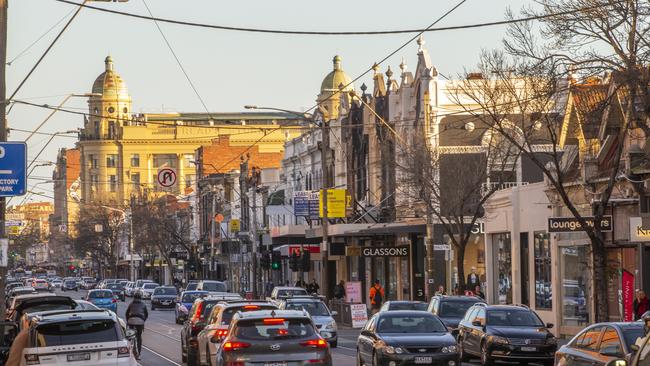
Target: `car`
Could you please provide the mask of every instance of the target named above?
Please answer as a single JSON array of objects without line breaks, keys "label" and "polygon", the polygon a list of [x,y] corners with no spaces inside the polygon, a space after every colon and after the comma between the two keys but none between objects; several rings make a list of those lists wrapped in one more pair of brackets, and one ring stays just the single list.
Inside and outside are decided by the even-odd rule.
[{"label": "car", "polygon": [[279,309],[276,306],[265,301],[257,301],[241,300],[243,301],[221,302],[215,305],[206,321],[206,325],[197,336],[198,349],[197,358],[196,364],[213,366],[217,351],[222,339],[226,337],[232,319],[235,314],[239,312],[244,312]]},{"label": "car", "polygon": [[141,290],[144,284],[147,283],[153,283],[153,281],[149,280],[136,280],[132,292],[134,293]]},{"label": "car", "polygon": [[78,291],[79,289],[79,287],[76,280],[72,279],[68,279],[64,280],[62,285],[61,287],[61,291]]},{"label": "car", "polygon": [[208,294],[206,291],[185,291],[178,297],[178,301],[175,302],[175,320],[177,324],[181,324],[187,319],[189,310],[191,309],[194,302],[197,298],[204,297]]},{"label": "car", "polygon": [[450,366],[459,366],[459,356],[455,338],[439,317],[428,312],[407,310],[379,312],[372,317],[361,331],[357,341],[357,365],[398,365],[431,364]]},{"label": "car", "polygon": [[61,288],[63,281],[59,279],[58,279],[50,281],[53,288]]},{"label": "car", "polygon": [[72,310],[76,309],[77,305],[70,297],[50,294],[45,295],[41,294],[37,294],[35,295],[24,295],[17,297],[13,304],[8,317],[7,320],[18,323],[24,314],[44,311],[61,310]]},{"label": "car", "polygon": [[113,283],[111,283],[106,285],[103,289],[111,290],[115,296],[119,299],[124,302],[126,297],[123,285],[117,282]]},{"label": "car", "polygon": [[[208,296],[197,298],[194,302],[188,313],[187,319],[183,324],[181,331],[181,353],[183,362],[188,362],[188,366],[193,366],[197,358],[198,347],[197,338],[198,333],[204,328],[206,320],[210,314],[213,307],[220,302],[228,301],[227,296]],[[236,301],[242,298],[240,296],[239,299],[233,297],[229,300]]]},{"label": "car", "polygon": [[155,310],[157,308],[161,308],[165,307],[170,308],[174,308],[176,299],[178,295],[177,289],[172,286],[162,286],[155,288],[151,297],[151,310]]},{"label": "car", "polygon": [[[50,314],[44,317],[35,317],[29,327],[29,335],[26,347],[23,352],[25,364],[32,365],[44,363],[51,365],[67,365],[73,363],[82,365],[86,364],[103,365],[136,366],[137,362],[132,354],[130,343],[115,314],[105,311],[85,311],[73,313]],[[132,336],[132,332],[127,336]]]},{"label": "car", "polygon": [[77,304],[78,305],[76,309],[83,310],[99,310],[101,309],[90,302],[85,300],[75,300],[75,301]]},{"label": "car", "polygon": [[185,290],[183,291],[193,291],[197,290],[198,284],[199,281],[195,280],[190,280],[187,284]]},{"label": "car", "polygon": [[272,302],[272,303],[289,297],[296,296],[302,296],[309,295],[306,289],[299,287],[274,287],[271,293],[271,296],[267,298],[267,301]]},{"label": "car", "polygon": [[108,289],[93,289],[88,292],[84,299],[85,300],[90,302],[94,305],[100,308],[110,310],[117,313],[117,301],[112,291]]},{"label": "car", "polygon": [[125,295],[125,296],[129,297],[133,296],[133,292],[135,283],[136,282],[130,281],[129,282],[128,281],[124,287]]},{"label": "car", "polygon": [[93,289],[97,287],[97,282],[93,279],[84,279],[82,283],[81,288],[88,290]]},{"label": "car", "polygon": [[423,311],[427,311],[429,305],[425,302],[419,301],[386,301],[381,307],[379,311],[381,312],[386,311],[406,310]]},{"label": "car", "polygon": [[143,284],[141,289],[135,290],[140,293],[142,297],[142,299],[151,299],[151,295],[152,296],[155,289],[156,288],[161,286],[157,283],[149,282]]},{"label": "car", "polygon": [[267,365],[298,365],[311,364],[332,365],[332,358],[330,349],[328,344],[318,333],[309,314],[304,311],[286,310],[267,310],[239,313],[235,314],[231,322],[228,335],[223,339],[217,352],[216,365],[231,365],[238,364],[243,359],[252,364]]},{"label": "car", "polygon": [[455,334],[457,333],[457,329],[461,320],[465,315],[468,309],[475,304],[480,303],[485,303],[484,299],[474,296],[458,296],[436,295],[432,297],[427,310],[433,314],[438,316],[449,329]]},{"label": "car", "polygon": [[198,282],[196,290],[201,291],[206,291],[213,294],[227,293],[227,287],[225,283],[220,281],[207,280],[203,280]]},{"label": "car", "polygon": [[50,291],[50,284],[44,279],[35,279],[32,283],[32,287],[38,291]]},{"label": "car", "polygon": [[644,324],[639,322],[629,323],[600,323],[589,326],[576,335],[570,342],[563,346],[556,352],[554,365],[572,366],[583,365],[605,366],[612,361],[619,359],[623,359],[630,363],[634,354],[633,346],[637,339],[644,336]]},{"label": "car", "polygon": [[557,340],[549,330],[554,324],[544,324],[538,315],[532,310],[525,306],[509,305],[496,305],[476,304],[469,309],[460,323],[458,335],[459,352],[462,363],[472,357],[480,357],[482,366],[490,365],[496,360],[522,363],[535,362],[550,366],[554,364],[554,356],[557,349]]},{"label": "car", "polygon": [[332,348],[336,348],[338,344],[338,329],[337,324],[333,316],[339,315],[335,312],[331,312],[327,305],[320,298],[311,296],[295,296],[279,301],[278,309],[285,310],[306,310],[312,318],[321,336],[329,343]]}]

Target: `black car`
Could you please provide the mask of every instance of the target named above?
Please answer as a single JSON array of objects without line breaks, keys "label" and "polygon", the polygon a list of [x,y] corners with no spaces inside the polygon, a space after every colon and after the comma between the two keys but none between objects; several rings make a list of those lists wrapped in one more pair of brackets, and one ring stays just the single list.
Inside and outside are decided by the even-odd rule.
[{"label": "black car", "polygon": [[461,361],[465,361],[471,357],[480,357],[482,366],[490,365],[497,360],[525,363],[530,362],[536,362],[548,365],[554,365],[554,355],[557,349],[557,340],[548,329],[553,327],[553,323],[544,324],[537,314],[525,306],[476,304],[469,309],[459,325],[458,342]]},{"label": "black car", "polygon": [[619,359],[623,359],[630,363],[634,354],[632,347],[638,338],[644,336],[643,323],[635,322],[637,323],[599,323],[586,328],[575,336],[569,343],[561,347],[557,352],[555,356],[555,364],[569,366],[585,365],[604,366],[613,361]]},{"label": "black car", "polygon": [[387,311],[378,313],[370,319],[362,330],[357,342],[357,365],[391,365],[432,364],[450,366],[458,365],[459,358],[455,339],[437,316],[423,311]]},{"label": "black car", "polygon": [[176,299],[178,295],[176,288],[172,286],[162,286],[154,289],[154,291],[151,297],[151,309],[154,310],[157,308],[164,308],[162,307],[170,308],[174,308]]},{"label": "black car", "polygon": [[203,329],[206,325],[206,321],[213,307],[222,300],[217,298],[206,298],[197,298],[188,313],[186,322],[185,321],[181,330],[181,347],[182,361],[187,362],[188,366],[195,366],[196,364],[198,348],[198,343],[197,336]]},{"label": "black car", "polygon": [[484,299],[474,296],[455,296],[437,295],[432,297],[427,310],[433,314],[438,316],[448,328],[456,333],[455,331],[458,327],[460,322],[463,318],[470,307],[478,303],[485,303]]},{"label": "black car", "polygon": [[61,286],[61,291],[78,291],[79,287],[79,286],[76,280],[72,279],[66,279],[68,280],[64,280]]},{"label": "black car", "polygon": [[379,311],[381,312],[386,311],[406,310],[423,311],[427,311],[428,305],[426,302],[416,301],[386,301],[382,306]]},{"label": "black car", "polygon": [[123,284],[116,282],[114,283],[105,284],[107,285],[103,288],[106,289],[111,290],[114,296],[118,298],[122,301],[125,301],[126,296],[125,292],[125,288]]}]

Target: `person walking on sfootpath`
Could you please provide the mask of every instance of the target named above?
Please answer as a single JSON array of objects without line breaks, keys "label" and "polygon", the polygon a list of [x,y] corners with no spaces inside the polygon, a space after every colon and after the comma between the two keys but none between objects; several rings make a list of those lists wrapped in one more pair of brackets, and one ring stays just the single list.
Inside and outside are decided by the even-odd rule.
[{"label": "person walking on sfootpath", "polygon": [[636,297],[633,303],[634,315],[634,320],[638,320],[642,317],[644,313],[650,310],[650,302],[647,297],[643,290],[636,290]]},{"label": "person walking on sfootpath", "polygon": [[140,357],[142,346],[142,335],[145,323],[148,317],[147,305],[141,300],[142,296],[140,292],[136,292],[131,303],[129,305],[126,311],[125,316],[127,320],[128,327],[136,331],[136,337],[137,359],[140,359]]},{"label": "person walking on sfootpath", "polygon": [[310,294],[318,294],[320,289],[320,287],[317,283],[315,278],[313,278],[311,283],[309,283],[306,287],[307,292]]},{"label": "person walking on sfootpath", "polygon": [[385,290],[380,284],[380,280],[375,280],[375,281],[369,292],[369,297],[371,305],[371,313],[376,314],[379,310],[383,303],[385,295]]},{"label": "person walking on sfootpath", "polygon": [[345,282],[342,280],[335,286],[334,290],[333,295],[334,293],[334,298],[338,300],[344,299],[346,295],[345,286]]}]

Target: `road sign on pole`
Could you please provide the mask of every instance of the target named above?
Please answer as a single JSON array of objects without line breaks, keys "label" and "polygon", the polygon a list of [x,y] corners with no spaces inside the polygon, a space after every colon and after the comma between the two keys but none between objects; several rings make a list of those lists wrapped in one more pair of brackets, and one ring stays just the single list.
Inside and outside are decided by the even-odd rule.
[{"label": "road sign on pole", "polygon": [[20,142],[0,142],[0,197],[5,197],[20,196],[26,193],[27,148],[26,143]]},{"label": "road sign on pole", "polygon": [[158,170],[157,179],[158,184],[166,189],[175,185],[177,180],[177,175],[175,170],[171,168],[162,168]]}]

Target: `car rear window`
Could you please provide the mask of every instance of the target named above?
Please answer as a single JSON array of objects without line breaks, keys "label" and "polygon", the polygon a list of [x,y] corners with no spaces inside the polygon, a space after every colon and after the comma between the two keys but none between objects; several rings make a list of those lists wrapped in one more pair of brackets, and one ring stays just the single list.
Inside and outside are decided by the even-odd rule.
[{"label": "car rear window", "polygon": [[442,301],[440,305],[440,309],[437,314],[442,317],[449,318],[463,318],[467,310],[478,301]]},{"label": "car rear window", "polygon": [[389,309],[390,310],[407,310],[426,311],[428,306],[428,304],[424,303],[408,302],[410,303],[391,303]]},{"label": "car rear window", "polygon": [[192,291],[197,289],[198,283],[189,283],[186,288],[185,290],[188,291]]},{"label": "car rear window", "polygon": [[113,296],[112,291],[93,291],[88,294],[89,298],[101,299],[102,298],[112,298]]},{"label": "car rear window", "polygon": [[75,309],[76,305],[60,303],[45,303],[41,304],[27,308],[22,312],[27,313],[33,313],[45,311],[62,310],[66,310]]},{"label": "car rear window", "polygon": [[254,305],[245,305],[227,308],[223,312],[221,325],[226,325],[230,324],[233,316],[238,312],[244,312],[266,310],[273,310],[278,308],[272,305]]},{"label": "car rear window", "polygon": [[238,339],[255,341],[282,339],[292,339],[313,337],[315,333],[314,327],[309,319],[297,318],[293,319],[271,318],[269,319],[260,319],[242,320],[237,323],[235,335]]},{"label": "car rear window", "polygon": [[119,337],[114,321],[96,320],[98,321],[79,321],[51,324],[45,324],[37,327],[36,334],[36,339],[37,347],[43,347],[60,346],[91,343],[110,342],[119,341]]},{"label": "car rear window", "polygon": [[216,292],[227,292],[226,290],[226,286],[222,283],[214,282],[204,282],[202,288],[203,291]]},{"label": "car rear window", "polygon": [[325,304],[321,302],[290,302],[286,304],[286,310],[298,310],[300,311],[304,309],[312,316],[331,316]]},{"label": "car rear window", "polygon": [[200,293],[187,293],[183,295],[182,302],[184,303],[188,303],[192,302],[203,295]]},{"label": "car rear window", "polygon": [[143,286],[144,289],[153,289],[159,286],[158,284],[150,283],[145,283]]},{"label": "car rear window", "polygon": [[201,319],[203,319],[207,318],[210,314],[212,309],[217,303],[216,301],[210,301],[212,302],[205,301],[202,306]]},{"label": "car rear window", "polygon": [[307,291],[303,289],[294,289],[292,290],[279,290],[277,294],[278,297],[286,297],[300,295],[307,295]]}]

